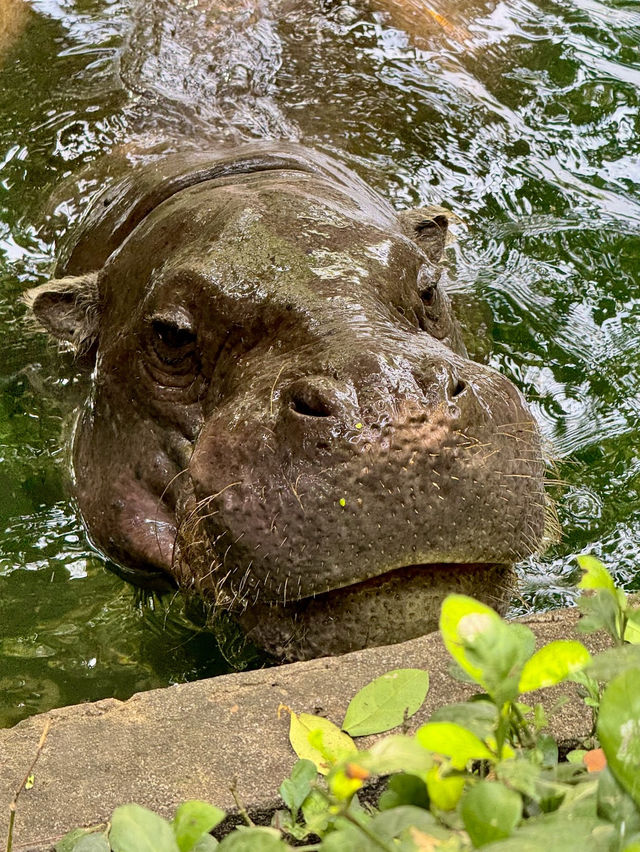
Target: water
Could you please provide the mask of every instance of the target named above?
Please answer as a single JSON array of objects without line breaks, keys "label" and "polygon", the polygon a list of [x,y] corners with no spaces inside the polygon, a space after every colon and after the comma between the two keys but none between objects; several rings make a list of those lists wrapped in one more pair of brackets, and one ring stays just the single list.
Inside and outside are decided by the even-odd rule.
[{"label": "water", "polygon": [[[587,551],[600,555],[628,589],[637,589],[640,536],[640,271],[640,10],[636,4],[587,0],[437,3],[416,19],[410,0],[388,12],[383,5],[292,4],[257,23],[236,8],[233,34],[216,28],[230,13],[208,13],[206,31],[197,4],[145,4],[134,28],[128,0],[33,0],[23,36],[0,57],[0,659],[0,726],[53,706],[145,689],[229,670],[214,640],[174,597],[144,599],[112,572],[89,544],[65,488],[65,444],[74,408],[86,392],[87,380],[73,362],[24,324],[19,292],[46,279],[57,244],[94,182],[87,167],[137,133],[178,137],[198,124],[210,139],[284,135],[338,154],[398,206],[441,201],[459,213],[466,223],[449,253],[449,278],[457,299],[491,332],[475,348],[524,388],[555,463],[550,476],[566,484],[553,487],[564,532],[561,542],[521,567],[522,589],[513,611],[521,612],[569,603],[575,596],[575,553]],[[70,175],[81,175],[79,197],[49,196]],[[123,51],[127,38],[145,61]],[[43,230],[46,211],[56,212]]]}]

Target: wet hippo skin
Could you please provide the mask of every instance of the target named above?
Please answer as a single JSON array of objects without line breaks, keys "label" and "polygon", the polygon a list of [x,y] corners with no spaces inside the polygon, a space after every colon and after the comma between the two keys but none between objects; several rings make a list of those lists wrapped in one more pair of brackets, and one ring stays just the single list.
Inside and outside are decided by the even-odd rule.
[{"label": "wet hippo skin", "polygon": [[186,591],[232,613],[252,638],[280,658],[302,658],[404,640],[435,628],[441,599],[451,590],[469,592],[504,611],[512,589],[512,564],[539,549],[545,526],[543,463],[537,427],[518,389],[497,371],[469,360],[441,278],[440,260],[447,231],[447,212],[437,207],[398,212],[343,164],[300,144],[272,141],[147,158],[97,196],[60,256],[55,278],[27,295],[35,317],[53,335],[73,348],[94,373],[93,390],[78,420],[73,445],[75,494],[92,541],[116,562],[141,573],[162,572]]}]

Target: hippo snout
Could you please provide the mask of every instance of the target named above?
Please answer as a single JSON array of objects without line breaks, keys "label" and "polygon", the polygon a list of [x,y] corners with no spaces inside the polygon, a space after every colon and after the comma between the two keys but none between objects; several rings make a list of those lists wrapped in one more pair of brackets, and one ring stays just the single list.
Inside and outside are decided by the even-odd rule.
[{"label": "hippo snout", "polygon": [[[263,380],[264,397],[250,414],[250,400],[256,401],[254,386],[216,413],[203,429],[189,465],[195,500],[204,519],[197,532],[224,550],[223,567],[211,568],[211,547],[207,547],[207,583],[222,573],[234,606],[245,609],[252,599],[279,604],[313,597],[415,565],[509,565],[529,552],[531,534],[544,520],[540,448],[535,428],[514,385],[494,371],[451,353],[449,364],[441,358],[416,358],[419,369],[407,369],[408,355],[366,360],[368,369],[341,379],[315,373],[289,382],[286,366],[278,368],[282,391],[269,375]],[[242,423],[229,419],[230,410],[248,412]],[[193,577],[193,559],[189,557],[186,568]],[[379,369],[372,374],[372,361],[377,360]],[[191,546],[187,531],[182,546]],[[287,369],[296,370],[295,359]]]},{"label": "hippo snout", "polygon": [[[349,378],[338,378],[338,370],[331,375],[316,373],[292,381],[283,389],[272,388],[270,404],[272,409],[276,396],[279,413],[278,432],[284,436],[304,438],[315,435],[326,436],[322,448],[328,449],[327,439],[339,440],[341,435],[346,435],[355,448],[359,442],[354,440],[354,429],[363,434],[368,433],[367,424],[379,433],[383,426],[392,428],[393,421],[406,416],[405,410],[411,410],[414,417],[436,418],[442,428],[463,428],[467,420],[476,421],[489,410],[482,402],[481,388],[488,380],[500,385],[501,379],[496,375],[462,359],[460,364],[419,353],[415,355],[367,357],[365,370],[359,360],[348,372]],[[513,386],[505,382],[508,396]]]},{"label": "hippo snout", "polygon": [[304,438],[315,434],[336,440],[345,435],[353,442],[353,432],[365,429],[365,421],[377,429],[392,422],[401,406],[413,406],[417,410],[438,412],[442,417],[449,416],[452,422],[461,417],[460,404],[465,405],[467,401],[462,395],[474,396],[468,383],[458,377],[459,371],[453,366],[442,362],[423,364],[412,370],[408,358],[382,357],[376,359],[367,357],[365,370],[357,360],[354,368],[350,364],[343,379],[336,369],[332,375],[317,373],[293,380],[284,389],[272,388],[271,408],[276,397],[279,414],[276,430],[284,436]]}]

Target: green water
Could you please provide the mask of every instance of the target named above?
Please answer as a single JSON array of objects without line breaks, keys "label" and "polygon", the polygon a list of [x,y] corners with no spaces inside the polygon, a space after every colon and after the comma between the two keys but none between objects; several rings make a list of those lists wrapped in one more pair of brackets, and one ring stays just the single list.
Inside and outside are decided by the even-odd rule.
[{"label": "green water", "polygon": [[[469,37],[459,40],[435,26],[414,42],[382,13],[334,2],[292,13],[277,25],[282,51],[269,91],[270,102],[305,142],[338,153],[399,206],[440,200],[458,212],[467,223],[449,257],[451,285],[461,300],[489,307],[482,316],[492,328],[491,362],[512,377],[527,394],[555,460],[553,476],[566,484],[554,489],[564,533],[560,543],[522,566],[522,591],[513,608],[520,612],[571,602],[575,594],[575,553],[587,550],[602,557],[628,589],[639,589],[640,512],[640,9],[637,4],[591,0],[484,2],[471,1],[450,17]],[[131,19],[127,0],[34,0],[28,26],[0,68],[0,647],[0,726],[53,706],[132,692],[226,671],[229,667],[212,636],[187,619],[179,598],[144,599],[112,572],[89,544],[65,488],[65,441],[74,408],[87,391],[87,380],[66,355],[58,353],[23,323],[19,292],[45,278],[55,252],[55,235],[63,233],[77,212],[69,203],[56,210],[55,227],[39,230],[51,191],[128,137],[136,107],[115,72]],[[233,121],[240,139],[257,133],[241,116]]]}]

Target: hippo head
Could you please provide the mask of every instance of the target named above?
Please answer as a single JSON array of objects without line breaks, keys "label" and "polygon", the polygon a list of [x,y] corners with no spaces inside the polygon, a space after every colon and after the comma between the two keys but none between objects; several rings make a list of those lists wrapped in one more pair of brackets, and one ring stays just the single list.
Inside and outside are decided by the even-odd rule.
[{"label": "hippo head", "polygon": [[519,391],[505,377],[468,359],[436,265],[444,244],[446,216],[428,209],[398,214],[354,174],[331,159],[300,147],[253,146],[227,154],[178,155],[146,165],[104,191],[91,207],[59,265],[59,278],[30,292],[28,299],[39,322],[95,366],[93,389],[76,427],[73,455],[76,498],[93,542],[116,562],[142,572],[159,571],[232,614],[258,643],[286,659],[301,658],[403,640],[435,628],[441,600],[449,590],[464,591],[503,609],[509,597],[512,564],[540,547],[544,524],[543,466],[538,430]]}]

